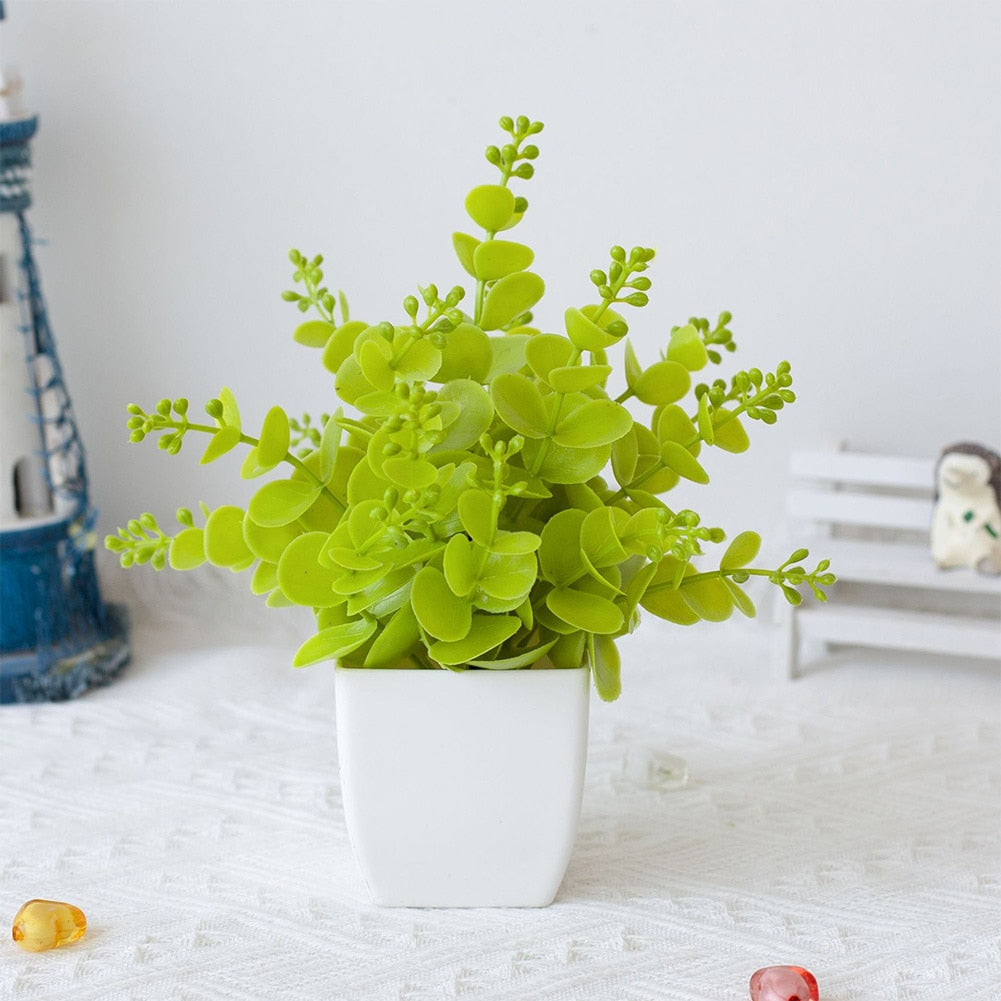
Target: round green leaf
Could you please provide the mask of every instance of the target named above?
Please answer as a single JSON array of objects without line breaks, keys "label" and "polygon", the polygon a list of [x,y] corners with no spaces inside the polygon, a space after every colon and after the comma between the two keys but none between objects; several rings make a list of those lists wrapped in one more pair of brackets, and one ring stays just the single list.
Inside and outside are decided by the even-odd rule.
[{"label": "round green leaf", "polygon": [[271,467],[267,467],[261,464],[259,457],[259,451],[257,447],[252,447],[247,451],[240,473],[241,477],[245,479],[251,479],[268,472]]},{"label": "round green leaf", "polygon": [[635,426],[628,432],[612,444],[611,461],[613,473],[618,483],[624,487],[634,480],[638,459],[638,446]]},{"label": "round green leaf", "polygon": [[670,441],[675,442],[688,447],[690,443],[697,443],[699,434],[695,426],[683,409],[679,406],[673,404],[661,408],[657,414],[656,429],[656,438],[661,445]]},{"label": "round green leaf", "polygon": [[600,474],[607,464],[611,453],[611,445],[604,445],[593,448],[572,448],[559,445],[552,441],[527,441],[523,453],[527,464],[534,464],[541,449],[548,446],[538,470],[539,476],[550,483],[566,484],[583,483]]},{"label": "round green leaf", "polygon": [[708,474],[695,457],[686,448],[674,441],[668,441],[661,447],[661,457],[666,466],[681,476],[694,482],[705,484],[709,482]]},{"label": "round green leaf", "polygon": [[690,323],[673,331],[670,338],[667,354],[668,360],[680,363],[689,371],[696,371],[701,369],[708,363],[708,357],[705,346],[697,329]]},{"label": "round green leaf", "polygon": [[[628,488],[629,497],[642,507],[661,506],[654,495],[666,493],[676,487],[680,479],[679,475],[672,470],[663,466],[659,456],[653,457],[642,455],[638,458],[634,480],[640,486]],[[650,503],[644,498],[649,497],[653,499],[654,503]]]},{"label": "round green leaf", "polygon": [[326,484],[330,482],[336,468],[340,447],[342,430],[337,420],[343,416],[339,408],[336,413],[327,419],[322,430],[320,449],[321,462],[320,467],[320,479]]},{"label": "round green leaf", "polygon": [[386,482],[381,475],[374,471],[365,457],[354,466],[347,481],[347,495],[348,503],[353,506],[364,500],[381,499],[384,495],[386,488]]},{"label": "round green leaf", "polygon": [[558,637],[556,642],[550,650],[549,658],[554,667],[561,669],[571,669],[581,667],[585,662],[585,649],[587,634],[578,630],[574,630],[552,615],[546,608],[541,610],[556,623],[568,631]]},{"label": "round green leaf", "polygon": [[579,365],[553,368],[548,375],[548,382],[557,392],[564,393],[580,392],[604,383],[612,371],[612,367],[607,365]]},{"label": "round green leaf", "polygon": [[363,666],[367,668],[394,668],[399,666],[419,641],[420,635],[417,621],[412,608],[408,602],[398,609],[387,622],[383,623],[365,657]]},{"label": "round green leaf", "polygon": [[469,631],[464,638],[454,642],[440,641],[432,645],[428,651],[432,659],[446,666],[455,666],[464,665],[499,646],[518,631],[522,621],[516,616],[503,615],[473,614]]},{"label": "round green leaf", "polygon": [[687,369],[682,365],[674,361],[660,361],[655,363],[641,373],[639,377],[631,387],[638,399],[645,403],[656,406],[674,403],[687,393],[691,384],[691,379]]},{"label": "round green leaf", "polygon": [[586,568],[581,558],[580,538],[582,525],[586,515],[584,511],[574,508],[570,508],[561,511],[547,521],[542,531],[538,557],[543,577],[558,586],[570,584],[586,572]]},{"label": "round green leaf", "polygon": [[528,378],[518,373],[510,373],[497,376],[491,386],[491,395],[497,414],[510,427],[517,432],[529,438],[544,438],[548,436],[548,418],[545,403],[536,385]]},{"label": "round green leaf", "polygon": [[241,425],[241,421],[236,399],[231,390],[227,387],[223,387],[220,392],[218,397],[223,406],[223,411],[220,420],[222,425],[233,428],[240,429]]},{"label": "round green leaf", "polygon": [[355,341],[361,333],[367,329],[369,325],[361,321],[347,321],[338,327],[327,341],[322,358],[322,363],[328,371],[336,373],[345,360],[353,353]]},{"label": "round green leaf", "polygon": [[515,656],[490,660],[485,659],[473,660],[469,662],[470,666],[474,666],[487,669],[498,670],[510,670],[530,667],[540,661],[556,643],[555,639]]},{"label": "round green leaf", "polygon": [[649,591],[640,598],[640,606],[655,616],[678,625],[692,625],[700,621],[700,617],[683,599],[678,589],[670,590]]},{"label": "round green leaf", "polygon": [[731,415],[731,411],[721,408],[714,413],[713,417],[715,445],[731,453],[740,453],[746,451],[750,445],[750,440],[739,418]]},{"label": "round green leaf", "polygon": [[698,431],[702,439],[709,445],[713,445],[715,441],[715,431],[712,421],[712,408],[708,392],[702,394],[699,400],[697,416]]},{"label": "round green leaf", "polygon": [[526,270],[534,261],[534,252],[528,247],[522,244],[509,241],[492,239],[481,243],[475,248],[473,256],[474,276],[480,281],[494,281],[511,274]]},{"label": "round green leaf", "polygon": [[214,433],[207,446],[200,460],[200,464],[208,464],[230,451],[240,443],[241,433],[239,426],[224,426]]},{"label": "round green leaf", "polygon": [[501,374],[517,372],[525,365],[525,354],[527,344],[530,340],[530,334],[508,333],[504,335],[490,337],[492,360],[487,382],[492,382]]},{"label": "round green leaf", "polygon": [[495,517],[492,497],[489,493],[478,489],[469,489],[459,496],[457,505],[458,513],[464,529],[474,542],[486,547],[491,546],[495,529]]},{"label": "round green leaf", "polygon": [[444,437],[433,451],[465,450],[477,442],[482,434],[488,430],[493,420],[494,410],[490,397],[483,387],[470,379],[452,379],[439,390],[438,397],[440,402],[457,404],[458,416],[444,428]]},{"label": "round green leaf", "polygon": [[521,271],[500,279],[491,286],[485,298],[479,324],[483,330],[494,330],[502,328],[520,315],[533,307],[543,297],[545,286],[543,279],[533,272]]},{"label": "round green leaf", "polygon": [[360,619],[329,627],[320,631],[300,646],[293,659],[293,666],[300,667],[326,660],[335,660],[342,657],[363,645],[375,631],[377,627],[377,620],[366,616]]},{"label": "round green leaf", "polygon": [[501,185],[485,184],[472,189],[468,194],[465,201],[465,208],[471,219],[489,233],[497,232],[505,226],[515,212],[515,197],[509,189]]},{"label": "round green leaf", "polygon": [[252,593],[256,595],[266,595],[278,588],[277,575],[277,565],[262,560],[256,567],[252,577],[250,588]]},{"label": "round green leaf", "polygon": [[528,595],[537,578],[538,564],[534,553],[512,555],[495,553],[491,553],[487,558],[478,580],[478,585],[482,592],[491,598],[503,603],[520,604]]},{"label": "round green leaf", "polygon": [[524,213],[523,211],[519,212],[515,211],[505,225],[501,227],[501,230],[510,230],[522,220]]},{"label": "round green leaf", "polygon": [[660,562],[640,598],[640,606],[659,618],[681,625],[691,625],[700,621],[700,617],[682,598],[679,588],[680,581],[685,572],[687,564],[682,563],[668,556]]},{"label": "round green leaf", "polygon": [[630,387],[634,386],[642,374],[642,367],[639,362],[631,342],[626,339],[624,351],[624,368],[627,384]]},{"label": "round green leaf", "polygon": [[372,393],[375,387],[366,377],[357,358],[352,354],[345,359],[337,370],[335,377],[335,389],[338,396],[343,402],[354,405],[358,400],[368,394]]},{"label": "round green leaf", "polygon": [[609,635],[596,635],[589,646],[592,656],[592,674],[599,697],[604,701],[614,701],[621,693],[620,667],[621,665],[619,653],[614,640]]},{"label": "round green leaf", "polygon": [[313,348],[324,348],[335,328],[332,324],[324,320],[310,320],[299,325],[293,333],[293,337],[296,342]]},{"label": "round green leaf", "polygon": [[[304,529],[332,531],[339,521],[344,507],[331,493],[316,485],[316,480],[320,478],[324,460],[322,453],[317,450],[308,454],[301,460],[308,473],[298,468],[294,469],[290,477],[291,481],[306,483],[310,489],[318,490],[315,499],[299,517],[300,523]],[[338,451],[333,474],[329,478],[330,490],[336,490],[338,496],[343,496],[347,479],[360,454],[355,449],[345,448]]]},{"label": "round green leaf", "polygon": [[[354,400],[354,404],[362,414],[381,418],[390,416],[395,413],[399,407],[399,399],[392,390],[375,390],[370,392],[364,392]],[[348,364],[355,359],[349,359]]]},{"label": "round green leaf", "polygon": [[428,338],[420,338],[412,343],[401,356],[393,362],[393,368],[399,378],[406,382],[421,382],[431,380],[440,369],[442,362],[442,353]]},{"label": "round green leaf", "polygon": [[250,500],[248,511],[251,520],[264,527],[276,527],[290,524],[302,515],[319,497],[322,487],[311,482],[282,479],[264,484]]},{"label": "round green leaf", "polygon": [[623,627],[623,617],[619,608],[611,601],[601,596],[572,588],[566,587],[553,589],[546,597],[546,605],[553,614],[571,626],[591,633],[606,634],[615,633]]},{"label": "round green leaf", "polygon": [[362,372],[366,380],[375,388],[381,390],[391,390],[395,382],[394,372],[390,364],[392,350],[389,344],[381,336],[366,340],[357,346],[356,355]]},{"label": "round green leaf", "polygon": [[729,619],[734,607],[734,598],[722,579],[716,577],[696,577],[681,582],[679,591],[686,604],[703,620],[717,622]]},{"label": "round green leaf", "polygon": [[295,522],[275,527],[266,527],[255,523],[248,512],[244,518],[242,529],[243,535],[249,549],[258,559],[275,564],[279,561],[287,545],[302,532]]},{"label": "round green leaf", "polygon": [[349,598],[346,607],[351,615],[365,609],[381,621],[404,606],[409,605],[413,579],[415,574],[412,568],[408,566],[389,572],[377,582]]},{"label": "round green leaf", "polygon": [[244,510],[228,504],[213,510],[207,519],[204,531],[205,556],[212,565],[239,570],[246,569],[255,559],[254,555],[247,545],[243,533]]},{"label": "round green leaf", "polygon": [[425,631],[439,640],[450,642],[461,640],[469,633],[472,620],[472,609],[468,598],[457,596],[449,586],[442,572],[432,566],[426,566],[414,577],[411,595],[411,603],[418,622]]},{"label": "round green leaf", "polygon": [[376,569],[382,566],[382,560],[359,553],[353,548],[331,544],[332,537],[328,537],[328,544],[322,551],[321,558],[325,563],[329,563],[346,570],[361,570],[366,571]]},{"label": "round green leaf", "polygon": [[726,550],[720,562],[720,569],[728,571],[745,567],[753,561],[759,552],[761,544],[761,537],[753,531],[745,531],[736,536]]},{"label": "round green leaf", "polygon": [[437,477],[437,469],[433,464],[423,459],[411,457],[392,457],[384,460],[382,467],[383,471],[387,478],[397,485],[409,489],[422,490],[434,483]]},{"label": "round green leaf", "polygon": [[725,578],[724,582],[733,600],[735,608],[748,618],[754,618],[756,615],[756,610],[753,602],[744,590],[731,579]]},{"label": "round green leaf", "polygon": [[200,528],[191,527],[183,530],[171,541],[169,552],[169,564],[172,569],[179,570],[193,569],[205,562],[204,531]]},{"label": "round green leaf", "polygon": [[475,549],[470,540],[463,535],[454,535],[447,543],[443,557],[443,569],[445,578],[453,594],[464,598],[471,594],[477,584],[479,568],[478,554],[483,551]]},{"label": "round green leaf", "polygon": [[[350,509],[347,515],[346,521],[348,537],[358,552],[365,550],[375,538],[382,536],[385,532],[385,522],[376,516],[385,514],[383,501],[374,499],[362,502]],[[341,526],[338,526],[338,539],[340,536]]]},{"label": "round green leaf", "polygon": [[580,545],[592,566],[598,569],[620,564],[626,560],[629,555],[620,541],[620,537],[625,531],[630,519],[628,514],[620,508],[602,506],[589,512],[581,525]]},{"label": "round green leaf", "polygon": [[571,306],[565,312],[564,317],[567,334],[574,345],[581,351],[600,351],[616,343],[620,338],[606,331],[589,317],[581,310]]},{"label": "round green leaf", "polygon": [[491,546],[492,552],[513,555],[517,555],[535,552],[541,544],[541,537],[532,532],[526,531],[502,531],[497,533]]},{"label": "round green leaf", "polygon": [[290,441],[290,429],[289,420],[284,410],[279,406],[274,406],[268,412],[263,423],[258,446],[256,447],[258,463],[266,469],[272,468],[285,459],[289,449]]},{"label": "round green leaf", "polygon": [[474,252],[481,242],[472,236],[456,231],[452,236],[453,247],[460,264],[469,275],[475,278],[476,274],[473,258]]},{"label": "round green leaf", "polygon": [[632,427],[633,421],[631,414],[623,406],[608,399],[596,399],[588,402],[568,415],[557,427],[552,440],[558,445],[570,448],[593,448],[603,445],[609,445],[629,432]]},{"label": "round green leaf", "polygon": [[470,323],[463,323],[444,334],[445,345],[441,350],[442,362],[434,376],[436,382],[444,383],[458,379],[470,379],[482,384],[487,378],[493,361],[490,340],[481,328]]},{"label": "round green leaf", "polygon": [[567,366],[573,354],[573,346],[565,337],[554,334],[542,333],[530,338],[525,347],[525,359],[538,378],[548,382],[549,373],[554,369]]},{"label": "round green leaf", "polygon": [[286,597],[296,604],[311,607],[325,607],[337,604],[343,599],[333,591],[335,572],[320,563],[319,559],[327,539],[327,534],[322,532],[309,532],[297,537],[287,546],[278,563],[277,577],[279,586]]}]

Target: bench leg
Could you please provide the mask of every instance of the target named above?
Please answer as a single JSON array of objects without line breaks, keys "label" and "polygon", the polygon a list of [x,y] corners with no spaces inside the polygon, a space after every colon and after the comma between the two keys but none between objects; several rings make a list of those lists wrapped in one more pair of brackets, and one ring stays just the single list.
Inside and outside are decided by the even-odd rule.
[{"label": "bench leg", "polygon": [[795,607],[789,606],[786,611],[785,640],[785,660],[788,679],[795,679],[799,677],[800,671],[800,639],[797,620],[798,616]]}]

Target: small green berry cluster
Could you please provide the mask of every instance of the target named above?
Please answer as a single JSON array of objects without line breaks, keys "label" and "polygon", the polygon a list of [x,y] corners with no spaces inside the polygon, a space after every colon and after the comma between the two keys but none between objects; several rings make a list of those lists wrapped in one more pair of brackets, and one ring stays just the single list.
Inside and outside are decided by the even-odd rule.
[{"label": "small green berry cluster", "polygon": [[346,320],[348,316],[347,304],[342,294],[335,297],[323,283],[324,277],[322,266],[324,259],[322,254],[317,254],[311,259],[307,258],[299,250],[293,249],[289,251],[289,259],[294,266],[293,281],[304,285],[305,295],[290,289],[282,293],[283,300],[294,303],[301,312],[305,313],[313,309],[328,322],[333,322],[335,307],[340,307],[342,317]]},{"label": "small green berry cluster", "polygon": [[190,426],[187,416],[190,402],[184,398],[173,400],[165,398],[158,402],[153,413],[147,413],[137,404],[130,404],[127,409],[130,416],[127,425],[130,432],[130,441],[134,443],[142,442],[149,433],[156,432],[163,432],[157,442],[159,448],[175,456],[182,447],[184,435]]},{"label": "small green berry cluster", "polygon": [[[623,247],[616,245],[610,249],[611,262],[607,271],[597,269],[590,271],[590,280],[596,287],[605,308],[617,303],[624,303],[634,307],[645,307],[649,301],[647,293],[652,284],[650,278],[642,274],[656,255],[653,248],[633,247],[627,255]],[[619,336],[626,334],[621,320],[610,323],[606,328],[609,333]]]},{"label": "small green berry cluster", "polygon": [[704,396],[715,410],[729,402],[737,402],[739,406],[736,412],[745,414],[750,418],[770,425],[776,422],[777,414],[785,405],[795,402],[796,396],[791,388],[792,380],[789,361],[781,361],[773,373],[764,373],[756,368],[738,372],[734,374],[729,385],[723,380],[716,380],[711,384],[700,383],[695,388],[696,399],[701,400]]},{"label": "small green berry cluster", "polygon": [[[486,160],[499,169],[501,176],[501,184],[506,184],[511,177],[527,180],[534,176],[534,167],[532,163],[539,155],[539,148],[533,144],[522,147],[524,140],[541,132],[544,126],[542,122],[532,122],[525,116],[519,116],[515,119],[504,115],[499,122],[501,129],[510,135],[512,141],[501,146],[489,145],[485,151]],[[515,211],[522,214],[528,206],[527,200],[522,197],[516,200]]]},{"label": "small green berry cluster", "polygon": [[821,588],[832,586],[836,581],[836,575],[829,571],[830,563],[829,559],[821,559],[813,571],[809,572],[800,564],[809,557],[809,550],[802,548],[794,551],[788,559],[767,576],[768,580],[781,588],[786,599],[792,605],[802,604],[803,595],[797,588],[805,584],[809,586],[815,598],[822,602],[827,600],[827,595]]}]

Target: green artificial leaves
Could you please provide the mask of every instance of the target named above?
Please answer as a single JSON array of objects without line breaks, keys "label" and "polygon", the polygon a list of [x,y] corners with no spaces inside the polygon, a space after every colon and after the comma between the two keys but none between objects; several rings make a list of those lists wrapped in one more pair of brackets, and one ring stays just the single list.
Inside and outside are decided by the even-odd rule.
[{"label": "green artificial leaves", "polygon": [[[517,188],[534,175],[542,123],[502,117],[503,143],[486,147],[486,160],[500,175],[470,190],[463,209],[478,233],[454,232],[451,246],[471,287],[426,285],[404,298],[397,322],[351,319],[345,297],[324,285],[323,258],[290,251],[294,288],[282,294],[304,316],[292,332],[294,341],[315,351],[338,396],[331,413],[293,418],[277,404],[267,411],[257,435],[244,425],[234,394],[225,388],[204,407],[210,422],[191,421],[187,399],[160,400],[151,413],[130,404],[128,426],[133,443],[154,434],[161,450],[177,455],[190,432],[207,437],[201,462],[215,462],[242,445],[242,478],[264,478],[245,506],[201,507],[201,524],[187,508],[177,512],[178,531],[166,533],[148,512],[105,540],[123,564],[189,570],[206,563],[251,575],[251,589],[273,607],[303,605],[313,609],[317,628],[293,657],[296,667],[334,659],[349,667],[480,669],[589,666],[600,697],[614,700],[622,688],[616,640],[637,627],[641,610],[681,626],[755,612],[744,584],[762,576],[797,604],[805,588],[821,601],[834,578],[825,560],[807,571],[803,549],[776,568],[754,568],[761,540],[754,532],[740,532],[713,564],[705,549],[724,543],[723,530],[704,526],[695,511],[672,509],[664,498],[678,483],[707,484],[718,455],[746,451],[752,422],[770,425],[795,398],[788,362],[767,373],[755,368],[693,385],[693,376],[737,349],[725,311],[714,324],[697,316],[663,334],[661,355],[645,361],[634,351],[624,310],[643,308],[649,300],[652,248],[612,246],[607,264],[588,275],[597,300],[563,308],[558,330],[539,330],[531,315],[547,291],[530,246],[507,235],[524,219],[529,204]],[[624,389],[616,398],[607,391],[619,353]]]}]

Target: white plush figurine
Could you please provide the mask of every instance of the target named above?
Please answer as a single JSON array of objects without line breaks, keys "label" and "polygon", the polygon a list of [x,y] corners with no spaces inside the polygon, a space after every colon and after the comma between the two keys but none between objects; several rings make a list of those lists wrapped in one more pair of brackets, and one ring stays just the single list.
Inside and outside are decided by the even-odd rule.
[{"label": "white plush figurine", "polygon": [[986,574],[1001,574],[1001,455],[976,444],[960,443],[944,449],[938,463],[936,477],[936,498],[931,525],[931,551],[936,564],[942,568],[968,566]]}]

